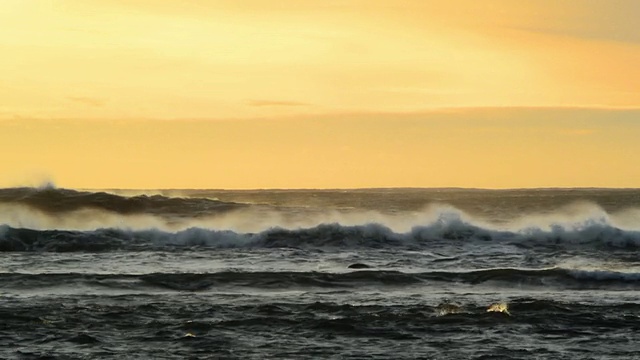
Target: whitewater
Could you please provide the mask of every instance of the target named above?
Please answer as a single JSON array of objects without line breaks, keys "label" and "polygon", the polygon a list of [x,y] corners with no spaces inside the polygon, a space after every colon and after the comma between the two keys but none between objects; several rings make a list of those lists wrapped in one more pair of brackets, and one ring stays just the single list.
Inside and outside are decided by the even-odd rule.
[{"label": "whitewater", "polygon": [[0,357],[34,359],[159,359],[210,358],[239,359],[288,358],[383,359],[393,358],[458,359],[485,358],[500,359],[634,359],[640,349],[635,343],[640,326],[640,189],[527,189],[505,190],[449,189],[270,190],[63,190],[50,185],[39,188],[0,188]]}]

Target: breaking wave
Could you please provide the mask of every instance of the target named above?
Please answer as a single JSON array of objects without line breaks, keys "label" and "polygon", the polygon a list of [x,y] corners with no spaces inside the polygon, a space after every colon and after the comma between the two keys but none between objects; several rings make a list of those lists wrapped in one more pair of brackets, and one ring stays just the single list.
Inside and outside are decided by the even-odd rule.
[{"label": "breaking wave", "polygon": [[[572,203],[554,211],[533,214],[522,211],[506,221],[470,214],[451,205],[439,203],[428,203],[419,210],[407,208],[392,212],[384,212],[384,203],[379,203],[377,210],[335,208],[331,206],[305,207],[241,203],[194,197],[169,197],[162,195],[142,195],[126,196],[103,192],[77,191],[47,187],[0,189],[0,251],[50,251],[54,252],[175,249],[200,248],[386,248],[390,247],[427,248],[440,242],[497,242],[523,247],[555,247],[588,246],[606,249],[611,248],[634,249],[640,247],[640,209],[624,208],[611,215],[596,203]],[[411,199],[412,194],[399,192],[393,194]],[[495,214],[500,205],[493,204],[490,213]],[[357,199],[366,199],[368,195],[359,194]],[[379,195],[382,202],[389,194]],[[331,196],[342,196],[338,191]]]},{"label": "breaking wave", "polygon": [[87,231],[37,230],[0,226],[0,251],[51,251],[55,252],[78,251],[150,250],[162,248],[235,248],[239,247],[268,248],[382,248],[392,247],[425,248],[443,242],[499,242],[522,247],[554,247],[587,246],[602,248],[637,249],[640,245],[640,231],[627,231],[604,224],[595,223],[572,229],[557,226],[550,229],[530,228],[517,231],[505,231],[493,230],[457,221],[449,222],[438,222],[424,226],[417,226],[405,233],[398,233],[381,224],[346,226],[338,224],[323,224],[308,228],[295,229],[273,228],[257,233],[241,233],[228,230],[215,230],[200,228],[190,228],[175,232],[156,230],[128,230],[112,228]]}]

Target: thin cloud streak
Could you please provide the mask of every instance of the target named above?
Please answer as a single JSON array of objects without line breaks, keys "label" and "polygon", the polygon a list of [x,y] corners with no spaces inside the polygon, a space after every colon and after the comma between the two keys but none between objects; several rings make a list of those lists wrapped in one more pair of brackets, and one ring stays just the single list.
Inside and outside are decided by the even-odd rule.
[{"label": "thin cloud streak", "polygon": [[250,100],[246,103],[251,106],[256,107],[282,106],[288,107],[293,106],[295,107],[300,106],[311,106],[311,104],[303,102],[291,101],[286,101],[266,100]]},{"label": "thin cloud streak", "polygon": [[105,105],[105,101],[101,99],[92,97],[84,97],[80,96],[82,97],[69,97],[68,99],[74,102],[93,107],[102,107]]}]

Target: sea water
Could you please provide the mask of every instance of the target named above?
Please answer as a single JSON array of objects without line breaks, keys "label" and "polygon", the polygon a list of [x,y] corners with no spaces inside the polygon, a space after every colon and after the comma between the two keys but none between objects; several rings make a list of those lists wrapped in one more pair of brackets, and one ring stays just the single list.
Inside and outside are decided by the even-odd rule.
[{"label": "sea water", "polygon": [[540,189],[512,190],[428,189],[294,190],[223,191],[209,190],[81,191],[48,187],[0,189],[0,357],[31,359],[259,359],[270,358],[293,359],[474,359],[637,359],[640,324],[640,189]]}]

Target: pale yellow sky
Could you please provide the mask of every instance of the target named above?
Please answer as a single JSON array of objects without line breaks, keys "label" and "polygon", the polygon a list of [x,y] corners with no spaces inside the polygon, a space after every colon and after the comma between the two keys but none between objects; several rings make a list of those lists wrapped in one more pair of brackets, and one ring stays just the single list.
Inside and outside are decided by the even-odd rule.
[{"label": "pale yellow sky", "polygon": [[67,187],[196,187],[223,188],[417,186],[514,187],[559,186],[640,186],[640,175],[632,161],[640,152],[639,133],[640,83],[640,2],[633,0],[507,0],[395,1],[391,0],[313,1],[304,0],[186,1],[148,0],[1,0],[0,9],[0,163],[0,186],[10,186],[47,176]]}]

